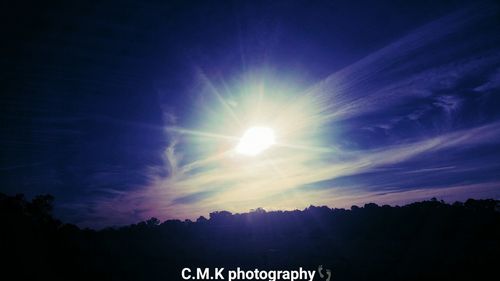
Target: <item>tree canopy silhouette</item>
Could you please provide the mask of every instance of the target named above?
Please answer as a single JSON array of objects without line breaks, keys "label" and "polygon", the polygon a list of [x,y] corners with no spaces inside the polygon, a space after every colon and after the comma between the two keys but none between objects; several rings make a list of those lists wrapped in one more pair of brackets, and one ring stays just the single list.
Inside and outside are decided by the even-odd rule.
[{"label": "tree canopy silhouette", "polygon": [[53,280],[181,280],[180,272],[183,267],[210,267],[276,269],[316,268],[320,264],[332,271],[333,280],[478,280],[496,272],[500,250],[500,223],[499,200],[470,200],[450,204],[434,199],[395,207],[370,203],[362,207],[354,206],[350,209],[334,209],[324,206],[311,206],[301,211],[266,211],[259,207],[248,213],[235,214],[225,211],[211,212],[208,220],[203,216],[194,221],[170,220],[163,222],[156,218],[123,227],[111,227],[101,230],[81,229],[76,226],[58,221],[51,214],[54,198],[49,195],[40,195],[29,201],[22,195],[8,196],[0,193],[1,251],[2,259],[6,261],[2,275],[14,274],[17,280],[37,280],[43,277]]}]

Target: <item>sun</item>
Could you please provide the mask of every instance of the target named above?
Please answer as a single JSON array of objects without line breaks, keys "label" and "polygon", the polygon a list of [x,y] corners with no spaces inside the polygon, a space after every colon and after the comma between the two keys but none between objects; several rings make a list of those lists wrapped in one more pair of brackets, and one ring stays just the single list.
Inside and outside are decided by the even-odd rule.
[{"label": "sun", "polygon": [[270,147],[275,143],[275,134],[273,129],[266,127],[251,127],[244,133],[239,142],[236,148],[236,152],[240,154],[250,156],[254,156],[259,154]]}]

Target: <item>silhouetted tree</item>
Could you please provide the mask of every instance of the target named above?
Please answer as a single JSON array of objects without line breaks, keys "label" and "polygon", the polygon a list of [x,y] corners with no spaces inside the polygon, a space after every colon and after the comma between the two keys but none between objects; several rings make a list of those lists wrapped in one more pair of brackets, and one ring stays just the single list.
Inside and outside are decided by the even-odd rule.
[{"label": "silhouetted tree", "polygon": [[60,223],[51,216],[54,197],[47,195],[38,196],[29,201],[22,195],[8,196],[0,193],[0,253],[2,260],[2,278],[12,274],[19,280],[180,280],[180,270],[184,267],[203,267],[293,269],[304,267],[314,270],[321,264],[331,271],[333,280],[484,280],[497,273],[500,250],[500,217],[498,200],[468,200],[464,203],[449,204],[435,199],[394,207],[369,203],[361,207],[353,206],[350,210],[311,206],[302,211],[265,211],[259,207],[246,214],[235,214],[225,211],[211,212],[209,221],[202,216],[195,221],[168,220],[162,223],[155,217],[129,226],[99,230],[81,229],[74,225]]},{"label": "silhouetted tree", "polygon": [[150,218],[150,219],[146,221],[146,225],[149,227],[151,227],[156,226],[160,224],[160,220],[155,217],[154,217]]}]

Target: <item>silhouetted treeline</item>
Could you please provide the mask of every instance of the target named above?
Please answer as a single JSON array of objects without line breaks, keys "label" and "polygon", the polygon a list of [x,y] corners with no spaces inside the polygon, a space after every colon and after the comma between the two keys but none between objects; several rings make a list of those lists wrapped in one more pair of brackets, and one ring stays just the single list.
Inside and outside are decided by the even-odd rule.
[{"label": "silhouetted treeline", "polygon": [[[434,199],[400,207],[380,206],[372,203],[359,207],[353,206],[350,210],[311,206],[305,210],[267,212],[260,208],[244,214],[235,214],[225,211],[211,213],[209,219],[201,217],[195,222],[189,221],[170,220],[162,223],[156,218],[124,227],[99,230],[80,229],[74,225],[62,223],[51,216],[53,197],[49,195],[37,196],[29,203],[22,195],[9,196],[0,193],[0,248],[2,258],[1,275],[4,280],[179,280],[182,267],[214,267],[258,269],[295,269],[301,267],[313,270],[321,264],[332,271],[332,280],[484,280],[498,275],[500,256],[500,223],[499,200],[468,200],[464,203],[447,204]],[[3,278],[12,274],[17,278]],[[323,280],[316,276],[314,280]]]}]

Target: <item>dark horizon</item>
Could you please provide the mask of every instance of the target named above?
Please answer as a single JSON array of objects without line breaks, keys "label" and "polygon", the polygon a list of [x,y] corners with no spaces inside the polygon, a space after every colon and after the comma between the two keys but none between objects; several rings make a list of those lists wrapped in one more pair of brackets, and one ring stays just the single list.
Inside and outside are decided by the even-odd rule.
[{"label": "dark horizon", "polygon": [[38,198],[46,198],[50,204],[50,213],[53,218],[64,225],[73,225],[81,229],[86,229],[100,231],[107,229],[119,229],[124,227],[128,227],[149,221],[153,219],[159,221],[159,223],[165,223],[170,221],[189,222],[196,222],[201,219],[210,219],[211,214],[223,213],[231,215],[246,215],[263,212],[268,213],[289,213],[306,211],[311,208],[327,208],[330,210],[338,210],[351,211],[355,209],[364,208],[368,206],[399,208],[427,202],[436,202],[442,204],[461,206],[469,202],[497,202],[496,210],[500,208],[500,200],[493,198],[469,198],[462,200],[449,201],[434,197],[424,198],[420,200],[411,201],[400,204],[382,204],[374,202],[365,202],[351,205],[347,207],[323,205],[315,205],[311,204],[303,208],[289,209],[271,209],[271,210],[260,207],[256,207],[242,212],[235,212],[235,213],[222,209],[213,210],[206,214],[200,214],[199,216],[186,218],[179,217],[173,218],[149,217],[142,220],[134,221],[126,224],[116,225],[83,225],[69,221],[65,221],[54,214],[54,206],[57,206],[57,198],[50,194],[38,194],[32,197],[28,197],[21,193],[11,194],[6,194],[0,193],[0,197],[5,198],[16,198],[29,202],[35,200]]},{"label": "dark horizon", "polygon": [[362,204],[354,204],[348,207],[344,207],[323,205],[310,205],[301,209],[292,209],[284,210],[280,209],[272,210],[267,210],[261,207],[256,207],[243,212],[238,212],[234,213],[227,210],[213,210],[206,214],[202,214],[197,217],[189,218],[172,218],[164,219],[160,217],[150,217],[143,220],[121,225],[80,225],[68,221],[64,221],[59,218],[53,213],[55,204],[57,206],[57,198],[50,194],[39,194],[32,197],[26,197],[23,193],[11,194],[6,194],[0,193],[0,198],[3,200],[9,198],[32,203],[41,200],[50,205],[49,212],[53,219],[64,225],[72,225],[82,229],[86,229],[100,231],[108,229],[117,229],[124,228],[154,220],[158,220],[159,224],[169,222],[176,221],[189,223],[190,222],[196,222],[200,220],[210,219],[213,214],[223,214],[239,216],[240,215],[248,215],[254,213],[284,213],[303,212],[313,208],[326,208],[333,211],[352,211],[361,208],[373,207],[388,208],[402,208],[417,204],[421,204],[427,202],[435,202],[441,204],[453,206],[473,205],[477,202],[493,202],[494,210],[498,212],[500,209],[500,200],[492,198],[470,198],[460,201],[447,201],[439,198],[433,197],[401,204],[378,204],[374,202],[366,202]]},{"label": "dark horizon", "polygon": [[495,275],[500,247],[500,200],[469,200],[464,203],[447,204],[435,199],[415,203],[399,207],[381,206],[369,204],[349,210],[310,206],[303,211],[269,212],[259,209],[243,214],[233,214],[224,211],[211,213],[209,218],[199,218],[196,222],[173,220],[162,222],[155,218],[119,228],[108,228],[97,231],[62,223],[51,216],[52,197],[40,196],[29,202],[20,197],[0,195],[0,219],[2,226],[0,252],[4,261],[3,274],[22,280],[44,279],[57,280],[188,280],[182,276],[185,269],[216,268],[268,271],[304,269],[314,274],[314,278],[302,278],[293,280],[400,280],[482,280]]}]

